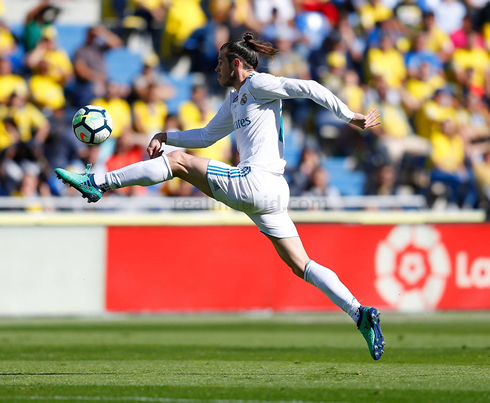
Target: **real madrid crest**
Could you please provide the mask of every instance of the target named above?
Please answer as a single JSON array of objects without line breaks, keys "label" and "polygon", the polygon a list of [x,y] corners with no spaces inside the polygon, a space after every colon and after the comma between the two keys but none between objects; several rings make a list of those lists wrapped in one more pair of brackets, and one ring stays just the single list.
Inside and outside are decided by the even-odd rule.
[{"label": "real madrid crest", "polygon": [[240,99],[240,104],[243,105],[245,105],[247,101],[247,96],[245,92],[242,96],[241,101]]}]

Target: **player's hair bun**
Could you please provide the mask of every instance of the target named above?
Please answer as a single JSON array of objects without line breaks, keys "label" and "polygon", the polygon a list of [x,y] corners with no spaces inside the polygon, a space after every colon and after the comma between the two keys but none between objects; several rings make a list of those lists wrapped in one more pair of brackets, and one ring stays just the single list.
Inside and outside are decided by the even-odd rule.
[{"label": "player's hair bun", "polygon": [[254,39],[254,34],[251,32],[246,32],[243,36],[243,40],[247,42],[248,42]]}]

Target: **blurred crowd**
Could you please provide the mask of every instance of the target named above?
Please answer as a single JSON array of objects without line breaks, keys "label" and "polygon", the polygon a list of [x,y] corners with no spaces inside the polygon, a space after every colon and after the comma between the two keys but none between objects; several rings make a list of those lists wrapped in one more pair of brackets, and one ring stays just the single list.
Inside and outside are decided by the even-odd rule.
[{"label": "blurred crowd", "polygon": [[[262,60],[259,70],[280,76],[318,80],[356,111],[367,113],[372,107],[380,111],[382,124],[371,131],[360,131],[340,121],[330,112],[305,99],[284,101],[284,120],[286,139],[287,176],[293,196],[339,196],[343,193],[331,184],[327,160],[344,157],[351,168],[366,174],[361,193],[367,195],[417,194],[425,196],[430,208],[488,208],[490,196],[490,6],[487,0],[224,0],[110,0],[103,2],[102,24],[89,28],[84,42],[70,58],[58,43],[56,21],[62,10],[62,3],[43,0],[26,15],[22,35],[14,35],[0,0],[0,196],[68,195],[72,192],[53,177],[53,169],[59,166],[81,172],[90,160],[98,172],[112,170],[143,159],[148,141],[155,132],[202,127],[214,116],[227,92],[218,86],[214,71],[219,48],[227,40],[240,38],[245,31],[253,31],[282,51],[274,60]],[[88,103],[107,108],[114,121],[113,135],[102,146],[88,147],[79,142],[72,133],[71,118],[77,109]],[[120,47],[132,48],[142,60],[141,72],[128,84],[109,80],[106,62],[107,52]],[[113,192],[113,196],[155,194],[171,196],[201,195],[191,185],[176,180],[150,188],[133,187]],[[240,161],[232,135],[203,150],[187,150],[193,154],[234,164]],[[192,77],[192,94],[171,111],[168,106],[180,90],[165,78],[172,74]]]}]

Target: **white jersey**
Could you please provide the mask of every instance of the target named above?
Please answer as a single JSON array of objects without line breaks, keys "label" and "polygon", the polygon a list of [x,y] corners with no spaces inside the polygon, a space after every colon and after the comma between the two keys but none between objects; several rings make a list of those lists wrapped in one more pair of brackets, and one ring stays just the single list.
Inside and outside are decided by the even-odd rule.
[{"label": "white jersey", "polygon": [[187,148],[205,148],[234,131],[241,161],[238,167],[243,168],[249,166],[258,168],[272,173],[283,175],[286,162],[283,157],[284,153],[284,136],[282,124],[282,99],[301,98],[308,98],[331,111],[339,118],[346,122],[350,122],[354,114],[345,104],[330,91],[315,81],[291,79],[255,72],[249,76],[238,92],[233,89],[216,115],[204,128],[178,132],[167,132],[167,144]]}]

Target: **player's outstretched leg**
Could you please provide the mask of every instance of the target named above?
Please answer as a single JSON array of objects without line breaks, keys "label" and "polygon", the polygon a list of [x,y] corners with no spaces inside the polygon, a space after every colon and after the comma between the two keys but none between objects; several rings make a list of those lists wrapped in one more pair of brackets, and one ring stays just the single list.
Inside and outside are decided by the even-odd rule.
[{"label": "player's outstretched leg", "polygon": [[139,162],[105,174],[90,174],[89,171],[92,164],[88,164],[85,174],[78,174],[70,172],[60,168],[55,169],[56,175],[64,182],[77,189],[88,202],[97,202],[102,196],[105,191],[136,185],[143,186],[148,186],[170,180],[175,176],[180,178],[190,183],[195,186],[208,196],[213,197],[206,176],[207,168],[209,161],[208,159],[192,156],[181,151],[175,151],[166,155],[162,155],[152,159]]},{"label": "player's outstretched leg", "polygon": [[280,256],[289,267],[291,267],[294,273],[316,287],[326,295],[329,299],[350,316],[367,342],[369,351],[373,359],[379,360],[383,354],[385,342],[381,331],[380,324],[379,313],[375,308],[362,306],[333,271],[309,259],[299,237],[284,238],[282,239],[269,236]]},{"label": "player's outstretched leg", "polygon": [[376,308],[366,306],[361,308],[360,317],[358,321],[357,326],[367,343],[371,355],[374,360],[379,360],[384,352],[385,341],[381,330],[380,321],[381,323],[380,314]]},{"label": "player's outstretched leg", "polygon": [[167,157],[163,155],[151,160],[138,162],[102,175],[88,173],[93,164],[88,164],[84,174],[76,174],[60,168],[55,169],[56,174],[63,182],[68,184],[73,187],[81,193],[83,198],[86,198],[89,203],[94,203],[100,200],[102,194],[108,190],[118,189],[122,187],[138,185],[143,186],[150,186],[173,178],[169,162]]},{"label": "player's outstretched leg", "polygon": [[102,197],[103,191],[100,187],[95,184],[94,179],[94,174],[89,174],[92,164],[87,164],[86,168],[86,172],[83,174],[79,174],[70,172],[64,169],[59,168],[55,169],[55,173],[59,179],[73,187],[81,193],[83,198],[87,198],[88,203],[93,203],[98,201]]}]

